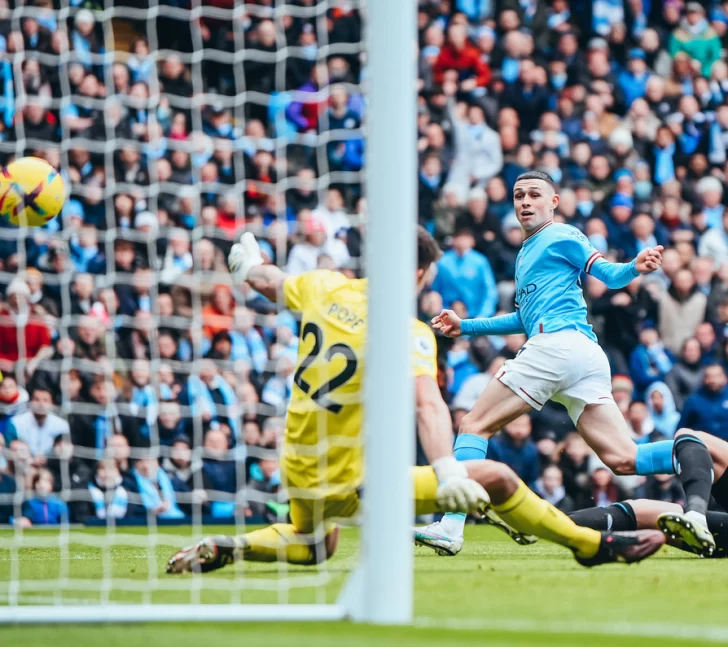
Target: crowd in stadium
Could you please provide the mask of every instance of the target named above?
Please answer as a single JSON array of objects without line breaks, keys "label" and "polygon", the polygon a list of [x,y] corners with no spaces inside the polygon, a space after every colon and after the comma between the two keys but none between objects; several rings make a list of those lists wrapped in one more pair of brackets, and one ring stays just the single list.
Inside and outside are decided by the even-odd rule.
[{"label": "crowd in stadium", "polygon": [[[11,18],[7,1],[0,1],[3,163],[20,154],[39,154],[60,167],[71,194],[60,218],[25,238],[0,219],[0,449],[0,493],[30,491],[18,518],[16,506],[0,506],[0,521],[25,524],[127,517],[183,518],[195,508],[214,518],[276,514],[280,476],[276,459],[297,355],[298,327],[294,317],[247,288],[231,284],[225,258],[230,247],[246,228],[260,235],[266,259],[294,274],[325,267],[360,277],[365,200],[362,196],[367,71],[360,14],[352,2],[335,2],[317,18],[315,0],[253,2],[240,20],[232,21],[232,2],[205,2],[230,13],[187,23],[161,16],[150,35],[147,22],[128,22],[135,33],[124,50],[87,1],[60,24],[49,0],[27,2],[27,16]],[[516,176],[528,169],[546,170],[561,187],[557,220],[575,225],[609,260],[628,261],[646,246],[665,245],[663,269],[614,292],[584,274],[590,317],[613,367],[613,392],[638,442],[671,436],[683,425],[728,438],[728,118],[728,3],[636,0],[420,0],[418,18],[418,217],[446,249],[431,289],[420,298],[419,315],[424,321],[448,307],[466,318],[513,311],[515,262],[522,238],[510,197]],[[558,405],[511,423],[489,443],[489,457],[506,462],[542,496],[563,509],[606,504],[634,494],[680,502],[683,492],[674,477],[615,477],[595,458]],[[440,339],[441,383],[457,424],[504,360],[517,354],[526,337]],[[261,494],[239,506],[235,495],[245,483]],[[296,5],[296,11],[273,13],[281,5]],[[189,55],[202,47],[202,61]]]}]

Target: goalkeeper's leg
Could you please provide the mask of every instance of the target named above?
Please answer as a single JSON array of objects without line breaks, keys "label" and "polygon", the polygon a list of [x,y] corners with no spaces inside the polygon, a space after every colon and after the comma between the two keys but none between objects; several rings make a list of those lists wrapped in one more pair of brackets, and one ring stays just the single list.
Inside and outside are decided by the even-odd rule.
[{"label": "goalkeeper's leg", "polygon": [[[170,558],[167,565],[167,573],[208,572],[239,561],[273,562],[280,561],[300,565],[314,565],[324,562],[334,554],[338,542],[339,530],[332,518],[347,518],[356,514],[359,504],[358,496],[354,495],[322,501],[308,501],[292,499],[290,503],[291,524],[280,523],[238,536],[221,535],[207,537],[193,545],[182,549]],[[314,520],[322,520],[317,525]]]},{"label": "goalkeeper's leg", "polygon": [[222,535],[205,537],[194,545],[180,550],[167,563],[167,573],[201,572],[205,573],[242,560],[248,561],[269,562],[281,561],[301,565],[314,565],[324,561],[334,554],[338,540],[339,530],[334,524],[327,530],[322,540],[318,541],[297,531],[293,524],[275,524],[268,527],[238,536]]}]

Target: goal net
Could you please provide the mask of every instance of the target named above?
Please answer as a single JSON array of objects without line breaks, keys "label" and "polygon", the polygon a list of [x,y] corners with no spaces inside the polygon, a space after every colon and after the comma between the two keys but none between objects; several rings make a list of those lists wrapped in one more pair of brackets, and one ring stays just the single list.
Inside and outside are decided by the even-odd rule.
[{"label": "goal net", "polygon": [[[0,1],[1,163],[26,155],[42,156],[62,172],[70,194],[61,216],[42,229],[13,228],[0,218],[3,301],[0,324],[13,341],[1,351],[0,445],[0,622],[362,618],[374,622],[407,622],[412,612],[411,500],[406,468],[412,457],[412,438],[397,432],[414,427],[406,355],[415,247],[402,242],[412,238],[415,205],[414,0],[124,0]],[[264,256],[295,274],[321,266],[371,278],[366,386],[366,475],[362,531],[346,530],[337,561],[308,567],[277,563],[236,565],[207,575],[166,576],[165,562],[176,549],[211,534],[241,535],[253,526],[287,520],[287,493],[278,464],[300,333],[295,315],[231,280],[225,258],[236,238],[246,229],[259,236]],[[323,458],[334,429],[322,429],[315,450]],[[374,532],[389,529],[385,546]]]}]

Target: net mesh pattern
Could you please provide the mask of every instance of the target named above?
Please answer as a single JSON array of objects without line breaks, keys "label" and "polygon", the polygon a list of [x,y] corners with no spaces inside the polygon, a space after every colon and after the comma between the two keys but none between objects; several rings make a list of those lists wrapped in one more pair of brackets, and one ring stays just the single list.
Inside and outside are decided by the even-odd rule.
[{"label": "net mesh pattern", "polygon": [[[14,228],[0,221],[1,281],[7,289],[24,279],[32,292],[19,319],[8,297],[0,322],[17,330],[17,359],[4,363],[3,374],[17,378],[19,399],[2,406],[2,423],[20,438],[3,450],[3,470],[16,480],[15,492],[0,486],[0,523],[16,519],[15,529],[2,531],[0,596],[6,603],[155,602],[160,592],[184,602],[239,602],[256,590],[267,601],[294,602],[297,588],[313,588],[316,602],[326,602],[327,584],[337,577],[325,568],[303,572],[280,562],[261,570],[238,569],[219,577],[176,580],[162,576],[164,560],[174,548],[206,533],[206,523],[235,523],[225,532],[241,534],[250,519],[273,521],[286,515],[277,464],[297,347],[298,324],[293,315],[232,282],[224,259],[239,233],[248,229],[261,237],[264,254],[293,272],[314,269],[291,253],[309,229],[321,224],[327,233],[326,253],[313,259],[314,265],[359,273],[364,117],[363,3],[352,0],[263,0],[255,3],[154,0],[147,2],[40,2],[0,3],[0,33],[6,49],[0,64],[4,85],[0,115],[0,161],[4,164],[23,155],[42,156],[61,171],[71,194],[61,216],[44,229]],[[55,404],[41,431],[15,429],[19,415],[32,416],[38,391],[50,392]],[[34,514],[56,523],[52,531],[22,530],[16,520]],[[66,505],[50,505],[41,489],[49,469],[55,500]],[[159,502],[139,484],[138,474],[154,483]],[[146,530],[125,526],[134,509]],[[175,504],[164,508],[166,488],[175,489]],[[40,578],[34,559],[45,561]],[[100,528],[79,527],[95,520]]]}]

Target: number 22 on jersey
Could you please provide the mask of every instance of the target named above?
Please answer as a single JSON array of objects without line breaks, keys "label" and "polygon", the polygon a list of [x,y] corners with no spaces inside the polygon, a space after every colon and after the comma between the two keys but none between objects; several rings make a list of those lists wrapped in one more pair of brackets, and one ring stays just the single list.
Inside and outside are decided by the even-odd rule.
[{"label": "number 22 on jersey", "polygon": [[[355,352],[350,346],[344,343],[336,343],[326,348],[322,329],[316,323],[308,322],[304,325],[301,335],[301,344],[312,338],[313,345],[310,351],[301,361],[299,366],[294,375],[294,381],[300,390],[311,398],[316,404],[332,413],[337,414],[342,410],[343,405],[334,401],[331,396],[335,399],[335,391],[348,383],[356,374],[358,362]],[[319,365],[319,373],[328,373],[320,363],[325,362],[330,365],[338,357],[342,357],[345,361],[343,368],[327,381],[316,388],[306,379],[308,370],[315,364]]]}]

